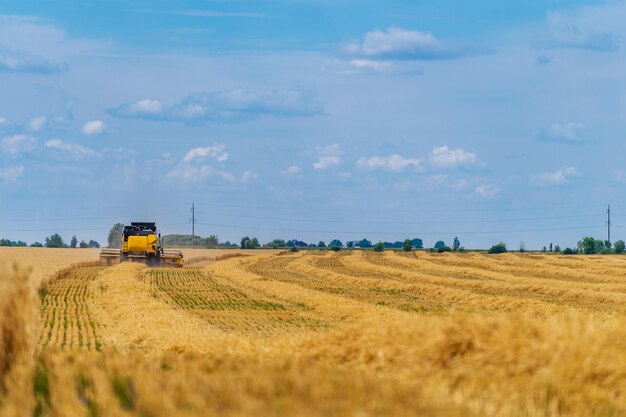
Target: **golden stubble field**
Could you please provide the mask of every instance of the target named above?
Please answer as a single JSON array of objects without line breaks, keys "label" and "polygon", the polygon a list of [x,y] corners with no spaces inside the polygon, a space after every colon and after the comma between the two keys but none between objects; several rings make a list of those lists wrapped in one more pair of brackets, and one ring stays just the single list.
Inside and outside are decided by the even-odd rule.
[{"label": "golden stubble field", "polygon": [[0,273],[0,415],[7,416],[250,416],[314,416],[617,416],[626,414],[626,256],[570,256],[523,254],[486,255],[474,253],[455,254],[344,252],[310,252],[288,253],[250,251],[232,258],[233,251],[184,251],[187,264],[184,269],[148,268],[132,263],[108,268],[91,265],[98,252],[25,248],[22,252],[0,252],[0,256],[34,268],[32,275],[8,265]]}]

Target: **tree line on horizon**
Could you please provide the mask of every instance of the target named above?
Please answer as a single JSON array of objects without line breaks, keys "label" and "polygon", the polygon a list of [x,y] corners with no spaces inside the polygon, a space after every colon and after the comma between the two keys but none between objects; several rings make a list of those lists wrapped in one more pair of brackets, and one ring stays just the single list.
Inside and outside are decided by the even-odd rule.
[{"label": "tree line on horizon", "polygon": [[[277,238],[262,245],[257,238],[246,236],[242,237],[239,244],[228,242],[220,242],[216,234],[205,237],[182,234],[170,234],[161,236],[163,246],[172,247],[225,248],[257,249],[262,248],[278,249],[285,248],[294,250],[310,248],[335,250],[348,249],[369,249],[380,252],[386,249],[406,250],[424,249],[423,240],[418,238],[406,239],[402,241],[379,241],[375,243],[367,239],[355,240],[344,242],[338,239],[331,240],[328,244],[323,240],[316,243],[309,243],[296,239],[286,240]],[[574,248],[567,247],[563,249],[558,245],[549,244],[540,250],[545,253],[555,253],[568,255],[577,254],[626,254],[626,244],[623,239],[612,242],[588,236],[581,239]],[[0,239],[0,246],[25,247],[75,248],[100,248],[100,244],[94,240],[87,241],[83,240],[79,242],[75,234],[67,244],[59,234],[55,233],[45,239],[45,243],[35,242],[29,245],[23,240],[14,241],[7,239]],[[466,250],[461,246],[459,238],[455,237],[450,247],[443,240],[439,240],[428,250],[439,253],[448,252],[461,252]],[[124,224],[116,223],[109,231],[107,242],[109,248],[121,248],[121,241]],[[504,243],[500,242],[489,248],[487,252],[493,254],[511,252]],[[523,242],[519,247],[519,252],[526,252]]]},{"label": "tree line on horizon", "polygon": [[100,244],[94,240],[85,241],[85,240],[78,241],[76,235],[72,236],[69,244],[65,243],[63,239],[59,234],[56,233],[45,238],[45,244],[37,241],[29,245],[24,241],[19,240],[17,241],[13,241],[6,239],[0,239],[0,246],[19,247],[39,247],[62,248],[100,248]]}]

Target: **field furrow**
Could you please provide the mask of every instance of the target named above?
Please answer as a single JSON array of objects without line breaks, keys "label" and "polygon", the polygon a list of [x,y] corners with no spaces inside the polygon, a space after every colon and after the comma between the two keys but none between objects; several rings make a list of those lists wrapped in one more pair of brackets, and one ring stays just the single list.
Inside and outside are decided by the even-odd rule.
[{"label": "field furrow", "polygon": [[94,296],[92,285],[102,267],[84,267],[70,270],[40,289],[42,325],[39,340],[41,347],[54,346],[73,350],[77,349],[86,350],[99,350],[101,345],[97,330],[97,326],[92,317],[91,306]]},{"label": "field furrow", "polygon": [[467,289],[475,293],[496,297],[505,296],[534,299],[568,307],[585,309],[593,311],[610,311],[622,309],[626,302],[626,286],[609,284],[610,290],[601,291],[597,288],[588,284],[580,285],[524,275],[515,275],[467,266],[446,266],[430,260],[438,255],[417,258],[399,256],[392,254],[367,254],[362,258],[368,263],[364,265],[351,261],[351,265],[357,265],[355,273],[361,270],[371,273],[372,269],[378,267],[391,268],[402,272],[401,277],[416,282],[427,282],[446,287]]},{"label": "field furrow", "polygon": [[201,317],[213,326],[228,332],[262,334],[274,334],[290,330],[325,328],[327,324],[311,315],[304,306],[289,302],[282,301],[246,288],[239,288],[215,277],[208,271],[190,268],[181,270],[157,268],[146,270],[143,276],[143,282],[149,285],[152,291],[167,302]]}]

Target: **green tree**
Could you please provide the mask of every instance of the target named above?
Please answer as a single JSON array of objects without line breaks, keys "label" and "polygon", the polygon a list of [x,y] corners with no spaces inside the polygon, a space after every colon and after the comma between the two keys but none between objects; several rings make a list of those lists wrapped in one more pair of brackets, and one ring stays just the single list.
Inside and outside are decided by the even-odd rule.
[{"label": "green tree", "polygon": [[88,243],[88,247],[91,248],[100,248],[100,244],[96,241],[94,240],[90,240]]},{"label": "green tree", "polygon": [[411,241],[413,248],[418,249],[422,249],[423,247],[423,243],[422,239],[416,238],[415,238],[411,240]]},{"label": "green tree", "polygon": [[444,241],[440,240],[436,242],[434,246],[435,249],[440,249],[438,248],[442,247],[446,246]]},{"label": "green tree", "polygon": [[247,236],[243,236],[240,242],[240,248],[243,249],[249,249],[251,245],[251,241],[249,237]]},{"label": "green tree", "polygon": [[33,247],[43,247],[43,245],[39,242],[35,242],[29,246]]},{"label": "green tree", "polygon": [[615,242],[614,241],[613,250],[615,254],[623,254],[626,250],[626,244],[623,240],[619,240]]},{"label": "green tree", "polygon": [[161,245],[169,247],[190,247],[213,248],[219,246],[219,240],[217,236],[211,235],[205,238],[197,235],[177,234],[170,234],[161,236]]},{"label": "green tree", "polygon": [[488,251],[489,254],[495,254],[506,253],[507,251],[507,249],[505,243],[501,242],[500,243],[493,245]]},{"label": "green tree", "polygon": [[326,248],[326,245],[324,241],[320,241],[317,246],[320,248]]},{"label": "green tree", "polygon": [[374,245],[372,245],[372,242],[367,239],[363,239],[357,242],[356,242],[354,246],[357,246],[363,248],[370,248]]},{"label": "green tree", "polygon": [[567,247],[563,252],[564,255],[573,255],[577,253],[577,251],[571,248]]},{"label": "green tree", "polygon": [[79,248],[87,248],[89,247],[87,242],[83,240],[81,240],[79,244]]},{"label": "green tree", "polygon": [[556,246],[555,244],[554,251],[556,253],[561,253],[561,247],[557,244]]},{"label": "green tree", "polygon": [[411,240],[409,239],[405,239],[405,240],[402,247],[404,252],[409,252],[412,250],[413,246],[413,244]]},{"label": "green tree", "polygon": [[45,245],[46,247],[55,248],[62,248],[66,245],[65,244],[62,238],[59,234],[54,234],[51,236],[46,238],[46,242]]},{"label": "green tree", "polygon": [[437,249],[437,253],[452,252],[452,248],[449,247],[444,245],[438,248]]},{"label": "green tree", "polygon": [[77,238],[75,235],[71,237],[70,248],[76,248],[78,243]]},{"label": "green tree", "polygon": [[116,223],[109,231],[107,243],[109,248],[122,248],[122,235],[124,228],[124,224],[120,223]]},{"label": "green tree", "polygon": [[343,243],[339,240],[337,239],[333,239],[329,244],[329,245],[332,249],[334,247],[338,248],[342,248],[343,247]]},{"label": "green tree", "polygon": [[251,239],[251,248],[254,249],[259,248],[261,246],[257,238],[256,237]]},{"label": "green tree", "polygon": [[378,241],[373,247],[374,252],[383,252],[384,250],[384,245],[382,241]]},{"label": "green tree", "polygon": [[453,241],[453,245],[452,247],[453,251],[457,251],[459,250],[461,245],[460,244],[460,240],[455,236]]},{"label": "green tree", "polygon": [[275,249],[286,246],[286,244],[285,240],[281,239],[273,239],[272,241],[268,242],[265,246],[271,247]]},{"label": "green tree", "polygon": [[589,236],[580,240],[577,245],[579,251],[584,254],[595,254],[601,252],[604,248],[604,244],[602,241]]}]

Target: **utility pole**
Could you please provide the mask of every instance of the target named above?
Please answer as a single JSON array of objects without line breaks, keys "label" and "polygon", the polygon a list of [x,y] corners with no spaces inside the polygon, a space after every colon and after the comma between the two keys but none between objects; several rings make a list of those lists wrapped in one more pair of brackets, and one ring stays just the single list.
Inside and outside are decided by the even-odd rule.
[{"label": "utility pole", "polygon": [[607,211],[607,221],[606,223],[607,227],[607,231],[608,241],[611,242],[611,216],[610,218],[611,211],[610,206],[609,204]]},{"label": "utility pole", "polygon": [[195,237],[195,226],[196,222],[195,215],[195,206],[193,202],[192,204],[191,211],[192,215],[191,219],[189,219],[192,225],[192,236]]}]

